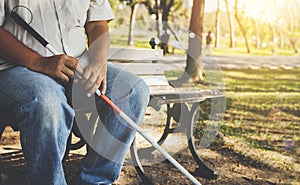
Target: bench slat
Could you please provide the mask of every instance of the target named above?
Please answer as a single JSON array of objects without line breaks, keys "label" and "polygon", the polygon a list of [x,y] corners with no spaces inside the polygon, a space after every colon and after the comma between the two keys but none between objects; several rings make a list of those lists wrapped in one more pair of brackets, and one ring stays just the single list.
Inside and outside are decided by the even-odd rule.
[{"label": "bench slat", "polygon": [[149,86],[169,86],[169,84],[167,78],[163,75],[158,75],[154,76],[140,76],[146,83]]},{"label": "bench slat", "polygon": [[159,60],[163,58],[163,50],[152,49],[136,48],[110,48],[109,59],[107,60],[112,61],[124,62],[133,61],[141,61],[145,62],[148,61],[152,61]]},{"label": "bench slat", "polygon": [[164,69],[162,64],[158,63],[139,63],[131,62],[129,63],[113,63],[116,65],[125,70],[133,73],[137,75],[164,75]]}]

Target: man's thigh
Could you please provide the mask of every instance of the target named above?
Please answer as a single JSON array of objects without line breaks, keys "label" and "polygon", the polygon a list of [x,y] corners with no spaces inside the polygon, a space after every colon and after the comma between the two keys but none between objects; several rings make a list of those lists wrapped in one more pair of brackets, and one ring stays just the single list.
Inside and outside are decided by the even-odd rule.
[{"label": "man's thigh", "polygon": [[19,66],[15,67],[0,71],[0,105],[8,110],[12,110],[16,109],[16,106],[21,106],[30,102],[39,96],[47,96],[52,95],[64,97],[64,89],[58,82],[51,78],[45,75],[29,70],[24,67]]}]

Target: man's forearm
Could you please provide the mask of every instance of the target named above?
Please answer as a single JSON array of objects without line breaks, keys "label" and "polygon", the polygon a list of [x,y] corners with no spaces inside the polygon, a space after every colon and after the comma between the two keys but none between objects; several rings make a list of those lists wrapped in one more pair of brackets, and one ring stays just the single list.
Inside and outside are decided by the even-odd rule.
[{"label": "man's forearm", "polygon": [[81,82],[89,92],[88,91],[88,96],[89,96],[98,90],[101,84],[101,93],[104,94],[106,90],[106,85],[107,65],[107,61],[109,53],[110,43],[110,38],[107,21],[93,21],[95,22],[90,22],[86,24],[85,29],[86,27],[86,33],[88,37],[89,50],[88,61],[88,65],[84,69],[82,76]]},{"label": "man's forearm", "polygon": [[34,63],[35,62],[41,58],[41,56],[36,52],[32,50],[26,46],[22,43],[15,37],[13,35],[2,28],[0,28],[0,58],[7,60],[7,61],[17,65],[21,65],[27,67],[31,69]]},{"label": "man's forearm", "polygon": [[97,22],[93,22],[87,23],[86,28],[86,30],[88,38],[88,44],[90,45],[96,40],[101,37],[105,37],[109,36],[109,29],[107,21],[101,21]]},{"label": "man's forearm", "polygon": [[92,58],[97,59],[97,61],[101,60],[106,62],[108,56],[110,45],[110,37],[108,25],[106,21],[102,21],[98,22],[92,22],[87,24],[86,27],[87,34],[88,38],[88,42],[89,48]]}]

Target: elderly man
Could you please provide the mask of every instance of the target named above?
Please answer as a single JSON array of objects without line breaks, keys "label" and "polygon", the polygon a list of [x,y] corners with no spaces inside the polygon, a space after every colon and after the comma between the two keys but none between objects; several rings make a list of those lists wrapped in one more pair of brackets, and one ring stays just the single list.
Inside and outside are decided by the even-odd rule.
[{"label": "elderly man", "polygon": [[[13,117],[12,124],[20,129],[20,137],[22,148],[28,167],[28,184],[37,185],[62,185],[66,184],[62,163],[68,137],[72,129],[75,112],[72,107],[68,104],[64,84],[71,81],[75,75],[75,71],[81,74],[82,78],[74,80],[88,100],[92,99],[100,116],[97,132],[97,136],[93,138],[93,143],[88,143],[91,147],[80,166],[80,171],[74,176],[72,184],[111,184],[118,178],[124,159],[125,153],[133,139],[135,131],[127,126],[123,121],[114,114],[112,109],[105,107],[99,98],[92,96],[98,88],[109,97],[138,124],[142,121],[148,101],[149,93],[146,84],[139,78],[134,75],[119,69],[107,62],[108,53],[110,44],[108,22],[114,18],[108,0],[77,1],[73,0],[0,0],[0,105]],[[11,11],[15,11],[35,28],[39,33],[45,37],[61,55],[53,55],[21,27],[14,22],[9,15]],[[84,66],[80,63],[83,58],[86,62]],[[75,96],[72,101],[77,101]]]}]

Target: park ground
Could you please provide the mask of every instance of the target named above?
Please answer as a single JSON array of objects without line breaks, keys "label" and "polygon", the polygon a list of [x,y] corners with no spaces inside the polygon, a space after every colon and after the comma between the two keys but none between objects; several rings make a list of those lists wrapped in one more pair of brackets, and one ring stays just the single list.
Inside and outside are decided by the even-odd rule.
[{"label": "park ground", "polygon": [[[198,150],[205,163],[216,170],[219,175],[218,180],[206,180],[200,177],[195,177],[203,184],[288,184],[299,185],[300,179],[300,106],[299,102],[300,96],[300,69],[295,61],[290,58],[284,58],[276,57],[275,67],[263,65],[253,67],[245,66],[226,68],[226,62],[220,61],[220,70],[216,76],[220,77],[220,72],[226,88],[222,89],[226,96],[227,102],[225,116],[216,139],[208,148]],[[26,168],[26,164],[20,148],[18,132],[13,132],[8,127],[1,139],[0,169],[2,173],[2,180],[8,178],[8,183],[13,185],[24,184]],[[170,163],[162,162],[145,168],[146,174],[157,184],[191,184],[191,182],[174,167]],[[129,165],[126,161],[119,179],[115,184],[120,185],[127,185],[143,184],[133,166]],[[65,168],[67,180],[71,178],[78,168],[79,163],[84,153],[84,149],[71,152],[69,157],[65,162]],[[174,158],[191,172],[195,171],[196,165],[186,145],[183,144],[182,148],[173,154]],[[209,77],[215,76],[215,68],[206,67],[205,72],[205,80],[209,81]],[[171,69],[167,73],[168,79],[175,79],[182,73]],[[151,122],[151,116],[158,113],[149,112],[145,119]],[[202,88],[209,88],[201,83],[196,86]],[[251,57],[248,62],[252,61],[257,61],[257,57]],[[206,122],[199,121],[199,125],[205,126]],[[170,137],[171,144],[174,138]]]}]

